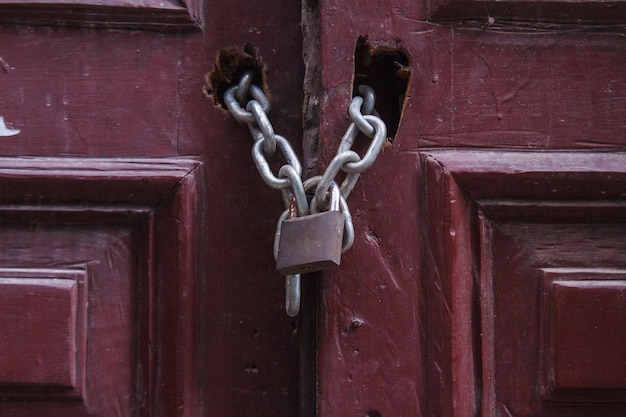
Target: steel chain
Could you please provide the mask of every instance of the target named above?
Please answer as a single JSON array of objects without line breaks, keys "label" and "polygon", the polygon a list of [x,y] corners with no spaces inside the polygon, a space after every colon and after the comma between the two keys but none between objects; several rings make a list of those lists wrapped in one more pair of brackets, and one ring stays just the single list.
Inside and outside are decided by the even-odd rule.
[{"label": "steel chain", "polygon": [[[224,101],[231,115],[239,122],[246,123],[255,143],[252,148],[252,158],[261,177],[268,186],[281,191],[285,211],[279,216],[274,243],[274,257],[277,258],[282,222],[288,218],[300,217],[328,209],[330,197],[330,188],[342,170],[346,174],[341,184],[340,210],[344,219],[344,232],[342,246],[342,253],[348,250],[354,242],[354,229],[350,212],[346,200],[352,191],[361,173],[373,164],[380,152],[386,139],[387,131],[385,123],[375,112],[375,94],[371,87],[364,85],[359,86],[358,91],[362,96],[354,96],[347,111],[352,121],[342,138],[336,155],[331,161],[323,174],[312,177],[303,182],[301,164],[289,141],[284,137],[276,134],[268,115],[270,108],[269,100],[260,87],[254,83],[254,73],[248,70],[241,78],[238,83],[228,88],[224,95]],[[298,314],[300,301],[300,275],[287,275],[286,280],[286,311],[292,317]],[[351,149],[359,133],[363,133],[367,137],[372,139],[368,148],[363,157]],[[272,172],[268,158],[273,156],[279,149],[285,162],[280,168],[277,176]],[[309,204],[306,193],[315,193]]]}]

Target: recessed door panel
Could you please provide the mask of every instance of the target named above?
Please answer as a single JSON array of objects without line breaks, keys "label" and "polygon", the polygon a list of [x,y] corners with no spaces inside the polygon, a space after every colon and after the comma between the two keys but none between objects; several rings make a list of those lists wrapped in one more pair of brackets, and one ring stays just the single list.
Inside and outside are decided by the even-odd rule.
[{"label": "recessed door panel", "polygon": [[626,410],[626,363],[623,357],[626,341],[624,328],[626,283],[626,223],[624,219],[624,174],[623,153],[600,155],[589,153],[544,155],[532,153],[476,151],[435,151],[426,159],[429,190],[429,232],[431,247],[430,304],[430,356],[432,360],[432,415],[465,416],[468,410],[479,416],[552,416],[556,417],[621,416]]}]

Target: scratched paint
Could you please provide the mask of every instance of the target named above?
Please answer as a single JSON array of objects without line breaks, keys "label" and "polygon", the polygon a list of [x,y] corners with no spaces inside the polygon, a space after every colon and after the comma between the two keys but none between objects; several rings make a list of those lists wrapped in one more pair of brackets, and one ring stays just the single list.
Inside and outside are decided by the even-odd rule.
[{"label": "scratched paint", "polygon": [[12,136],[16,135],[20,133],[20,130],[7,127],[4,121],[4,117],[0,116],[0,136],[6,136],[4,137]]}]

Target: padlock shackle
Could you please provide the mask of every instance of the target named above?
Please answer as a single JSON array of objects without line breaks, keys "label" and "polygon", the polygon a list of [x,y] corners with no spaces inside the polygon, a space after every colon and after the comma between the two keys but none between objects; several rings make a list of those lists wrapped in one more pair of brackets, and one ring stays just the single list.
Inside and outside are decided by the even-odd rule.
[{"label": "padlock shackle", "polygon": [[330,186],[330,202],[329,211],[340,211],[341,193],[340,187],[339,187],[337,183],[333,181]]}]

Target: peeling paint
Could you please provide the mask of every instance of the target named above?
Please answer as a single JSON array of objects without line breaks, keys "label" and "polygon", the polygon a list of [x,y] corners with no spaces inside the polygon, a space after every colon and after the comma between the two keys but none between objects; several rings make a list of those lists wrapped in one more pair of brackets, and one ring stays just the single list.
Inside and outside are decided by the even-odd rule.
[{"label": "peeling paint", "polygon": [[10,65],[10,64],[1,57],[0,58],[0,66],[4,71],[7,74],[9,74],[13,68]]},{"label": "peeling paint", "polygon": [[0,116],[0,136],[12,136],[16,135],[20,133],[20,129],[13,129],[9,127],[6,126],[4,121],[4,117]]}]

